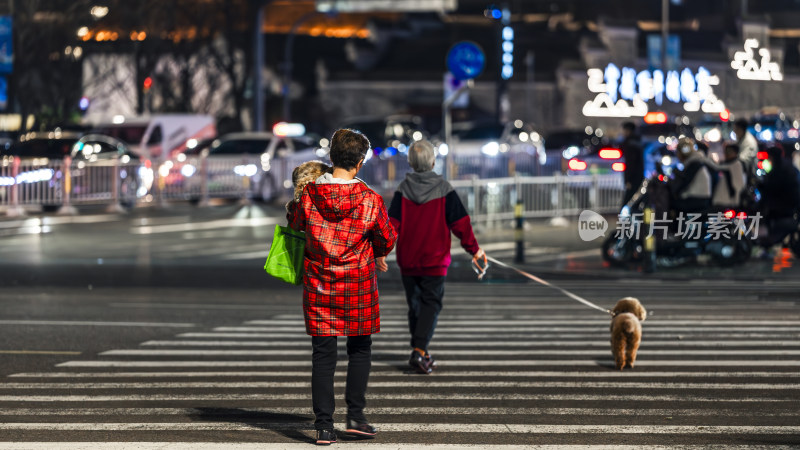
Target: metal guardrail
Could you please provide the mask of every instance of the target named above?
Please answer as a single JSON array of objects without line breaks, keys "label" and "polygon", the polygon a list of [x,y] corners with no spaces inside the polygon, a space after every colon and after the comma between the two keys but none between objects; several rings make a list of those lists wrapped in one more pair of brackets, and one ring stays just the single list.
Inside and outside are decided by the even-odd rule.
[{"label": "metal guardrail", "polygon": [[[259,155],[208,158],[204,157],[180,155],[155,167],[125,158],[95,161],[41,160],[22,161],[17,157],[5,157],[0,162],[0,206],[9,215],[24,214],[23,207],[33,205],[55,208],[86,204],[107,204],[114,207],[172,201],[195,201],[202,205],[214,198],[243,199],[266,198],[284,198],[291,195],[291,170],[301,163],[314,158],[306,154],[289,154],[271,161]],[[471,179],[457,179],[451,181],[475,222],[490,222],[513,219],[515,205],[521,198],[524,217],[529,218],[579,214],[585,208],[601,213],[617,211],[624,188],[621,174],[574,176],[523,176],[483,178],[476,173],[469,175]],[[391,193],[410,170],[406,158],[374,159],[367,162],[358,176],[380,193]],[[534,168],[541,171],[544,165],[530,166],[518,173],[513,159],[505,158],[466,157],[453,159],[459,169],[480,168],[487,174],[527,173]]]},{"label": "metal guardrail", "polygon": [[451,182],[471,216],[472,222],[489,224],[499,221],[509,221],[515,218],[515,207],[519,200],[522,204],[522,217],[533,218],[579,215],[581,211],[588,209],[600,213],[610,213],[619,211],[624,191],[624,183],[622,174],[600,175],[565,176],[561,175],[534,177],[512,177],[493,179],[455,180]]}]

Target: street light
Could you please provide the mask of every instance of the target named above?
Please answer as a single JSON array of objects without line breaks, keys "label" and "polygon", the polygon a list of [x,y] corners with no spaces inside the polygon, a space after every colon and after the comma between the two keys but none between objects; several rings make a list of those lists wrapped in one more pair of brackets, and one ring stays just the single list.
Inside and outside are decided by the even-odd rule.
[{"label": "street light", "polygon": [[106,6],[93,6],[91,9],[91,15],[96,19],[100,19],[104,17],[108,14],[109,10],[110,9]]}]

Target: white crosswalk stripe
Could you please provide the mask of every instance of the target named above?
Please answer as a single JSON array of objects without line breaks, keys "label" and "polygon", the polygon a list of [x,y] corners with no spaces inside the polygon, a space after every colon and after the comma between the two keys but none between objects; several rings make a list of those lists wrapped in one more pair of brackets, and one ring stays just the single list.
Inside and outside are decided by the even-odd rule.
[{"label": "white crosswalk stripe", "polygon": [[[635,370],[613,371],[606,316],[568,303],[532,285],[448,285],[447,302],[431,348],[441,365],[431,377],[411,374],[407,366],[409,348],[403,296],[392,294],[383,310],[382,332],[374,336],[367,413],[385,439],[367,443],[371,449],[411,448],[425,442],[426,449],[603,448],[659,448],[659,439],[679,437],[676,442],[705,442],[700,448],[743,448],[749,445],[790,446],[800,443],[800,313],[777,301],[771,315],[751,316],[756,308],[744,297],[719,295],[719,299],[699,305],[679,294],[648,301],[647,307],[656,313],[644,323],[644,337]],[[172,330],[173,337],[148,339],[135,348],[117,348],[56,364],[57,369],[10,374],[0,385],[0,449],[61,449],[116,448],[202,450],[206,449],[301,448],[296,436],[311,436],[310,344],[300,315],[284,308],[272,316],[267,307],[240,324],[192,330]],[[334,384],[340,395],[345,385],[346,361],[342,350]],[[604,291],[619,288],[605,282],[578,284],[574,287]],[[535,436],[557,436],[562,445],[536,446]],[[496,445],[498,437],[512,434],[521,445]],[[452,435],[463,436],[457,444],[435,444]],[[49,432],[62,438],[57,442],[44,441]],[[119,436],[106,443],[96,436]],[[722,314],[710,313],[713,301]],[[343,419],[344,407],[337,410],[337,420]],[[230,308],[253,309],[230,304]]]}]

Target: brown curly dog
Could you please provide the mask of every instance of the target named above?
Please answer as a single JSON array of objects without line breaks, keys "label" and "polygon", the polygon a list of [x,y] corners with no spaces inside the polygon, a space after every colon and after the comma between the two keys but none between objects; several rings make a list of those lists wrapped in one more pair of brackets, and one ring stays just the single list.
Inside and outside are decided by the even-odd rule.
[{"label": "brown curly dog", "polygon": [[612,311],[612,320],[610,329],[611,333],[611,346],[616,368],[622,370],[627,364],[630,368],[634,367],[637,351],[641,342],[642,330],[641,322],[645,320],[647,313],[645,309],[637,299],[631,297],[627,297],[618,301]]}]

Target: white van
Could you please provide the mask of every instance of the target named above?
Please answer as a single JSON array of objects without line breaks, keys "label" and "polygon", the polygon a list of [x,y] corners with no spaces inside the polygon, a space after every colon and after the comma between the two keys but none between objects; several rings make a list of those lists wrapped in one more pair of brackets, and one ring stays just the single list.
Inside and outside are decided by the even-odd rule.
[{"label": "white van", "polygon": [[198,141],[215,137],[217,133],[214,117],[207,115],[181,114],[157,114],[153,115],[128,117],[122,116],[114,116],[111,122],[89,121],[93,128],[93,133],[111,136],[124,142],[128,145],[132,152],[147,159],[162,161],[173,157],[186,150],[188,141],[193,140]]}]

